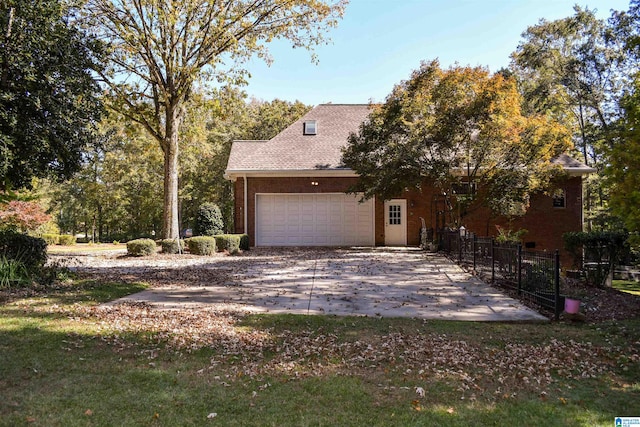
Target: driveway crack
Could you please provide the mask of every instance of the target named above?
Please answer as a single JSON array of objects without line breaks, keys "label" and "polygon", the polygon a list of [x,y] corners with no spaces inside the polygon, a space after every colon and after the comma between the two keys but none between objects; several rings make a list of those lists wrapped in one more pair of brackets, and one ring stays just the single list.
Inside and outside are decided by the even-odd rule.
[{"label": "driveway crack", "polygon": [[308,306],[307,311],[307,316],[310,312],[310,309],[311,301],[314,289],[317,266],[318,259],[316,258],[314,261],[314,265],[313,269],[312,278],[311,288],[309,294]]}]

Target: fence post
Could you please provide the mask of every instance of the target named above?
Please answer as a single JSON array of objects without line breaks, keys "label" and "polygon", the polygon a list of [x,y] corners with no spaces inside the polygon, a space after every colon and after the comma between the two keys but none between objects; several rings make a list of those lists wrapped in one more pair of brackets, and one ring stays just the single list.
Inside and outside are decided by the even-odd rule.
[{"label": "fence post", "polygon": [[560,251],[556,250],[554,260],[554,277],[555,297],[555,301],[554,306],[555,310],[555,320],[558,321],[560,313],[562,309],[560,306],[560,257],[559,252]]},{"label": "fence post", "polygon": [[462,249],[463,239],[461,234],[459,232],[458,235],[458,241],[459,239],[458,248],[458,264],[461,265],[462,265]]},{"label": "fence post", "polygon": [[492,237],[491,242],[491,279],[492,283],[495,282],[495,249],[494,240]]},{"label": "fence post", "polygon": [[477,241],[477,237],[475,233],[474,232],[472,241],[473,261],[473,270],[475,273],[476,269],[476,257]]},{"label": "fence post", "polygon": [[521,294],[522,280],[522,246],[518,243],[517,250],[517,292],[519,296]]}]

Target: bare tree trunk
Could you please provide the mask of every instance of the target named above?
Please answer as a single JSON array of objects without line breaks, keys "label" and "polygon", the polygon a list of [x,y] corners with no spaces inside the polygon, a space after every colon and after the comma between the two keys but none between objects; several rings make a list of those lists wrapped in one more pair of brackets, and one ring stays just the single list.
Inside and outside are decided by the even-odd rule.
[{"label": "bare tree trunk", "polygon": [[165,152],[164,161],[164,202],[163,231],[165,239],[173,239],[177,237],[179,233],[178,216],[178,148],[176,143],[172,150]]},{"label": "bare tree trunk", "polygon": [[180,124],[180,118],[179,107],[173,106],[173,108],[168,108],[166,115],[166,130],[164,146],[164,204],[163,227],[163,237],[166,239],[172,239],[179,238],[178,205],[178,180],[179,170],[178,157],[179,153],[178,136],[178,132]]}]

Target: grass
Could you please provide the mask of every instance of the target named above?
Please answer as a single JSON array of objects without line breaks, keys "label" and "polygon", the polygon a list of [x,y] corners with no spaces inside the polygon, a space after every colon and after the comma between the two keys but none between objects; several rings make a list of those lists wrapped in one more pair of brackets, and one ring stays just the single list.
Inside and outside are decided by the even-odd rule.
[{"label": "grass", "polygon": [[[47,293],[14,298],[0,305],[0,426],[26,425],[68,426],[155,425],[303,426],[466,425],[610,426],[614,417],[640,415],[640,320],[598,324],[505,324],[318,316],[271,315],[231,316],[207,311],[175,322],[175,314],[156,315],[141,307],[127,307],[113,317],[102,317],[95,305],[145,288],[144,284],[102,283],[84,280]],[[541,358],[556,358],[564,368],[550,370],[551,382],[531,385],[524,378],[535,379]],[[506,379],[501,383],[485,372],[506,362],[497,372]],[[219,333],[210,323],[223,315]],[[415,387],[422,387],[426,393],[422,397]]]},{"label": "grass", "polygon": [[621,291],[640,296],[640,282],[621,280],[613,280],[612,287]]}]

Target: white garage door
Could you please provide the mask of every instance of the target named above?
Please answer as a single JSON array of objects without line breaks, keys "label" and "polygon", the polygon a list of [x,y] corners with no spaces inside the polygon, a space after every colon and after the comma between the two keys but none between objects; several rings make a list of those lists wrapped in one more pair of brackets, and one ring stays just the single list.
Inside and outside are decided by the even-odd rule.
[{"label": "white garage door", "polygon": [[256,246],[325,246],[374,245],[374,204],[372,199],[359,204],[359,196],[340,194],[256,194]]}]

